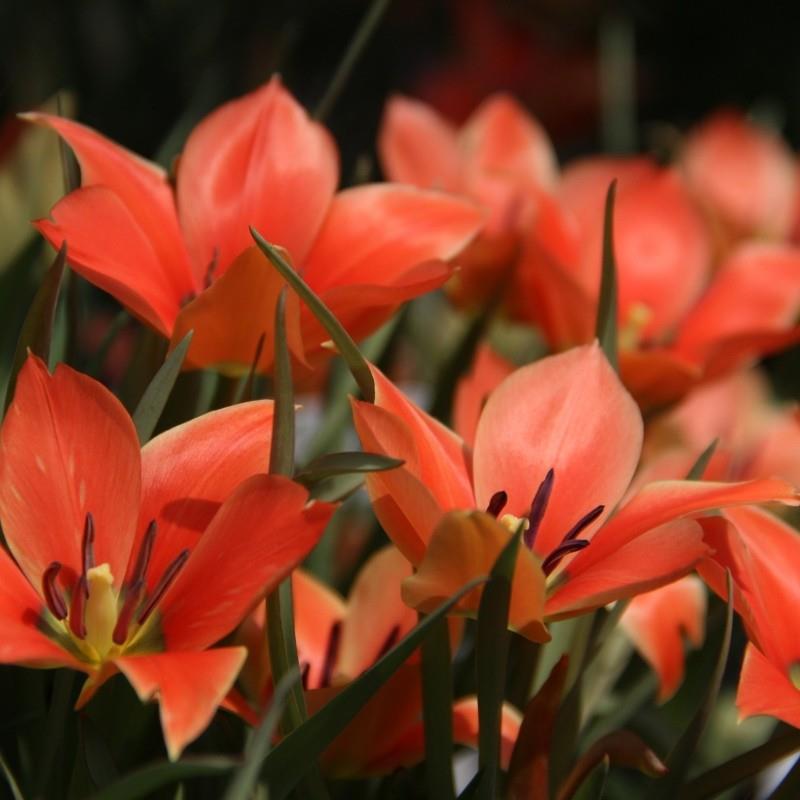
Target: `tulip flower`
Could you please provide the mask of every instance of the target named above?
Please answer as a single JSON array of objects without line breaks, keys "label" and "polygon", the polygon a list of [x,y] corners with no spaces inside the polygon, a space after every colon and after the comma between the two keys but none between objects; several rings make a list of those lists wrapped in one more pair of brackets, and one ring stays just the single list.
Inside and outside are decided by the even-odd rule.
[{"label": "tulip flower", "polygon": [[247,652],[242,647],[213,647],[241,621],[253,604],[291,571],[318,541],[334,507],[323,503],[308,504],[307,490],[287,479],[263,474],[268,462],[272,409],[271,402],[247,403],[207,414],[155,437],[140,450],[133,423],[119,402],[99,383],[62,365],[51,376],[42,361],[30,356],[20,373],[13,401],[0,432],[0,519],[10,553],[0,549],[0,662],[40,667],[69,667],[88,675],[76,707],[82,707],[109,677],[121,671],[143,701],[157,697],[168,754],[173,759],[205,729],[239,673]]},{"label": "tulip flower", "polygon": [[[405,301],[444,283],[453,268],[443,262],[462,250],[480,228],[481,214],[472,204],[435,192],[384,184],[362,186],[336,193],[339,158],[327,129],[311,120],[275,77],[263,87],[214,111],[192,131],[177,165],[175,188],[164,171],[79,123],[53,116],[29,113],[27,119],[54,129],[71,145],[82,167],[82,186],[59,202],[36,227],[55,248],[67,240],[70,263],[77,272],[114,296],[143,322],[176,344],[189,329],[195,332],[186,362],[191,367],[213,366],[231,373],[247,371],[259,351],[258,370],[268,370],[273,360],[274,340],[271,322],[282,281],[251,239],[249,225],[286,252],[288,258],[354,337],[362,337],[373,331]],[[287,312],[287,337],[297,360],[321,355],[320,346],[329,337],[292,294]]]},{"label": "tulip flower", "polygon": [[486,221],[480,235],[459,257],[460,271],[449,287],[455,298],[467,302],[483,301],[512,270],[517,260],[521,236],[536,213],[540,194],[554,190],[557,184],[558,168],[553,147],[541,125],[510,96],[496,93],[482,103],[459,130],[425,103],[399,96],[392,98],[387,106],[379,138],[378,147],[384,171],[390,179],[422,188],[440,188],[457,195],[473,199],[486,210]]},{"label": "tulip flower", "polygon": [[[413,404],[375,368],[376,404],[352,401],[356,428],[365,449],[404,459],[399,469],[368,475],[366,482],[376,515],[393,541],[418,571],[403,584],[406,601],[425,611],[476,575],[487,573],[514,529],[525,528],[512,591],[511,626],[535,640],[547,639],[544,621],[569,616],[669,583],[690,571],[705,552],[700,526],[690,517],[728,505],[773,501],[796,502],[795,490],[784,481],[769,479],[740,483],[669,481],[650,483],[620,505],[638,466],[642,440],[642,415],[597,345],[593,343],[513,371],[490,395],[478,422],[473,450],[468,450],[461,439]],[[478,591],[462,601],[463,610],[474,610]]]},{"label": "tulip flower", "polygon": [[[308,706],[311,713],[325,705],[337,693],[381,657],[417,624],[417,615],[401,600],[401,582],[412,574],[410,564],[394,547],[385,547],[369,558],[360,570],[346,600],[301,569],[292,574],[297,645]],[[418,651],[400,668],[335,739],[323,755],[322,766],[328,774],[339,777],[385,774],[420,762],[424,757],[424,734],[419,656]],[[245,694],[263,708],[272,690],[265,639],[263,609],[257,610],[238,634],[248,645],[250,657],[242,672]],[[478,728],[477,704],[474,696],[460,699],[453,706],[454,742],[476,747]],[[506,765],[519,729],[519,715],[506,704],[502,719],[502,747]],[[460,637],[461,625],[451,619],[451,639],[455,643]]]},{"label": "tulip flower", "polygon": [[741,113],[731,110],[722,110],[713,114],[688,133],[680,153],[679,165],[686,177],[689,187],[707,214],[721,246],[728,246],[737,239],[757,237],[784,240],[789,235],[795,214],[798,179],[791,151],[779,135],[746,119]]},{"label": "tulip flower", "polygon": [[618,180],[614,222],[614,241],[619,289],[618,323],[620,370],[625,383],[643,406],[659,406],[677,400],[700,381],[722,376],[762,355],[782,348],[799,338],[795,320],[800,309],[800,249],[778,243],[750,242],[733,249],[713,271],[711,239],[706,224],[680,174],[675,169],[663,168],[644,158],[595,158],[578,162],[565,170],[559,194],[531,227],[516,273],[512,313],[540,326],[551,347],[558,350],[592,340],[599,291],[604,199],[611,180]]},{"label": "tulip flower", "polygon": [[741,617],[750,641],[745,652],[736,701],[742,718],[757,715],[769,715],[800,728],[800,640],[797,635],[800,604],[800,534],[793,528],[766,512],[753,508],[727,509],[722,517],[706,524],[706,538],[713,551],[700,566],[700,574],[719,596],[726,596],[725,569],[730,570],[733,579],[735,607]]}]

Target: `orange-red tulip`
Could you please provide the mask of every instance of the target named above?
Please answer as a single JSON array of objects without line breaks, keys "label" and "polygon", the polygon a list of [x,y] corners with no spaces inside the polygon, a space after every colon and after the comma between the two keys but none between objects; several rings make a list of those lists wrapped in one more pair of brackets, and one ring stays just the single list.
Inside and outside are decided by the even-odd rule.
[{"label": "orange-red tulip", "polygon": [[173,759],[206,727],[240,671],[247,652],[242,647],[211,647],[231,631],[259,598],[292,570],[318,541],[334,507],[308,501],[308,491],[287,479],[263,474],[268,464],[272,406],[268,401],[247,403],[210,413],[157,436],[140,450],[133,423],[119,402],[101,384],[62,365],[51,377],[42,361],[30,356],[20,373],[13,401],[0,432],[0,519],[10,552],[0,551],[0,661],[35,666],[66,666],[88,674],[78,705],[86,703],[103,682],[118,671],[124,673],[142,700],[158,698],[167,750]]},{"label": "orange-red tulip", "polygon": [[[666,584],[688,572],[705,552],[700,527],[690,516],[728,505],[778,501],[795,502],[795,490],[782,480],[764,480],[730,484],[689,481],[666,481],[649,484],[619,507],[639,463],[643,423],[636,404],[623,387],[596,343],[542,360],[512,373],[490,396],[479,419],[473,451],[469,451],[460,438],[418,408],[375,368],[376,403],[353,401],[355,424],[365,449],[404,459],[402,468],[369,475],[366,481],[377,517],[400,550],[419,570],[405,584],[405,597],[417,607],[429,608],[479,573],[487,573],[513,529],[521,523],[527,528],[518,561],[512,596],[511,625],[532,638],[546,639],[545,620],[565,617]],[[477,509],[484,512],[446,514],[451,510]],[[476,592],[461,607],[475,606]]]},{"label": "orange-red tulip", "polygon": [[[233,372],[244,370],[253,362],[261,335],[265,336],[258,367],[268,370],[273,358],[272,318],[282,281],[250,239],[249,225],[286,252],[297,270],[330,307],[353,336],[360,338],[374,330],[402,303],[443,283],[453,269],[443,262],[458,253],[479,230],[482,215],[473,204],[436,192],[386,184],[361,186],[335,194],[339,171],[337,150],[325,127],[311,120],[276,77],[261,88],[216,110],[194,129],[178,162],[175,189],[159,166],[149,163],[86,127],[63,118],[31,113],[27,118],[56,130],[74,149],[82,169],[82,187],[66,196],[37,227],[54,247],[67,240],[70,263],[81,275],[116,297],[131,312],[175,344],[190,329],[196,331],[186,361],[192,367],[213,366]],[[298,360],[317,354],[328,336],[293,296],[288,309],[288,341]]]},{"label": "orange-red tulip", "polygon": [[[346,600],[303,570],[294,571],[292,578],[298,655],[303,671],[307,702],[311,713],[323,707],[332,697],[374,663],[417,624],[417,614],[401,601],[401,582],[412,574],[410,564],[394,547],[386,547],[370,557],[358,573]],[[339,777],[382,774],[420,762],[424,757],[424,734],[419,656],[416,652],[387,682],[328,747],[321,762],[326,772]],[[266,654],[263,609],[250,618],[243,632],[252,654],[242,673],[245,693],[262,707],[270,695],[271,682]],[[454,740],[460,744],[476,747],[478,728],[476,697],[460,698],[453,706]],[[519,729],[519,716],[510,706],[504,706],[502,722],[503,752],[506,765]],[[461,626],[451,622],[451,640],[458,641]]]},{"label": "orange-red tulip", "polygon": [[750,640],[746,650],[737,695],[737,703],[741,716],[770,715],[800,728],[800,639],[797,635],[800,604],[800,533],[768,513],[753,508],[727,509],[723,517],[706,523],[706,538],[713,552],[700,566],[701,575],[719,595],[726,596],[724,569],[730,569],[733,578],[735,607],[741,616]]}]

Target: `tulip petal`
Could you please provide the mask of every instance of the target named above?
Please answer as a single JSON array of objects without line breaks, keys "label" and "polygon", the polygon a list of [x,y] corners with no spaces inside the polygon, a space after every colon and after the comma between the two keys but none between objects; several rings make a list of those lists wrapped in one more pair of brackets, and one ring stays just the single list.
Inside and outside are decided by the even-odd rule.
[{"label": "tulip petal", "polygon": [[[750,243],[738,248],[720,267],[711,286],[680,327],[675,349],[685,357],[699,361],[722,360],[725,368],[783,344],[782,334],[790,334],[800,307],[800,249],[782,245],[762,243]],[[714,351],[727,341],[733,339],[736,349],[744,352],[725,355],[733,364],[725,363],[721,355]],[[713,374],[721,373],[723,366],[708,370]],[[769,337],[778,335],[774,344]],[[750,336],[754,340],[748,348]],[[758,341],[766,336],[764,343]]]},{"label": "tulip petal", "polygon": [[332,632],[335,624],[341,624],[347,614],[347,608],[341,597],[323,583],[301,569],[292,572],[293,601],[296,637],[299,661],[303,666],[307,665],[308,673],[303,685],[312,690],[322,685],[324,674]]},{"label": "tulip petal", "polygon": [[605,504],[606,514],[615,506],[629,484],[638,463],[642,439],[642,419],[638,410],[596,343],[539,361],[516,371],[491,394],[478,424],[473,457],[475,490],[478,507],[485,508],[493,494],[501,490],[508,493],[507,513],[525,517],[538,487],[551,467],[555,476],[550,502],[535,541],[535,552],[546,555],[554,549],[576,521],[599,504]]},{"label": "tulip petal", "polygon": [[[488,575],[511,535],[507,528],[487,514],[480,512],[451,512],[444,516],[431,537],[425,556],[415,574],[402,583],[402,597],[407,604],[423,612],[430,612],[470,581],[481,575]],[[509,626],[532,641],[545,642],[550,638],[544,624],[545,577],[535,557],[527,548],[521,548],[517,558],[513,580],[509,612]],[[461,611],[471,614],[477,613],[481,593],[480,587],[467,594],[456,607]]]},{"label": "tulip petal", "polygon": [[787,674],[761,653],[754,644],[748,644],[743,662],[737,694],[736,703],[742,718],[758,715],[767,715],[782,720],[795,727],[800,728],[800,693]]},{"label": "tulip petal", "polygon": [[655,671],[659,679],[659,701],[664,702],[673,695],[682,682],[684,673],[684,634],[693,645],[698,648],[703,642],[706,605],[706,597],[702,582],[694,576],[690,575],[654,591],[641,594],[633,597],[620,620],[620,624],[639,652]]},{"label": "tulip petal", "polygon": [[361,569],[348,595],[347,610],[342,626],[338,657],[334,675],[343,680],[353,679],[370,666],[382,655],[388,642],[397,641],[406,635],[417,623],[417,615],[401,600],[400,583],[412,574],[412,569],[406,558],[394,547],[385,547],[371,557]]},{"label": "tulip petal", "polygon": [[455,131],[452,125],[427,104],[403,96],[393,96],[387,104],[378,139],[378,148],[383,169],[389,180],[412,185],[427,189],[437,189],[457,193],[461,185],[460,164]]},{"label": "tulip petal", "polygon": [[[285,283],[257,247],[251,246],[243,251],[223,275],[182,309],[177,317],[171,339],[171,348],[175,347],[190,330],[194,332],[185,363],[192,368],[214,367],[229,375],[245,375],[251,370],[262,336],[260,355],[256,368],[257,372],[266,372],[272,367],[274,356],[274,322],[276,301]],[[303,347],[300,329],[300,307],[297,295],[290,291],[287,295],[287,343],[292,353],[302,361]]]},{"label": "tulip petal", "polygon": [[[211,412],[168,430],[149,441],[142,449],[142,501],[134,553],[138,552],[148,525],[154,519],[158,525],[147,576],[147,588],[152,589],[166,568],[184,548],[193,550],[224,501],[246,478],[268,471],[273,411],[273,401],[256,401],[239,404]],[[129,566],[133,570],[135,557]]]},{"label": "tulip petal", "polygon": [[159,606],[161,629],[169,649],[201,649],[216,642],[238,624],[257,600],[272,589],[298,565],[319,540],[334,510],[331,504],[315,502],[307,506],[308,492],[304,487],[280,476],[257,475],[246,480],[228,497],[195,547],[189,559]]},{"label": "tulip petal", "polygon": [[92,186],[72,192],[52,209],[51,218],[37,221],[36,226],[53,247],[58,248],[66,241],[69,261],[75,270],[89,281],[113,296],[134,314],[163,335],[169,336],[183,299],[193,295],[196,287],[189,273],[170,268],[173,262],[163,262],[147,233],[117,195],[105,186]]},{"label": "tulip petal", "polygon": [[[27,119],[50,128],[58,133],[73,149],[81,166],[81,182],[83,187],[103,187],[116,197],[150,245],[164,271],[163,280],[185,288],[183,291],[202,285],[202,274],[196,282],[190,268],[188,257],[178,222],[173,192],[165,173],[159,166],[127,150],[88,127],[62,117],[36,113],[26,115]],[[89,223],[96,236],[101,233],[102,223],[90,214]],[[135,260],[131,259],[133,276],[142,268]],[[65,235],[72,251],[72,235]],[[120,248],[125,240],[119,239],[115,248]]]},{"label": "tulip petal", "polygon": [[661,481],[647,485],[624,505],[593,540],[591,546],[575,556],[570,565],[570,571],[583,570],[600,560],[606,558],[641,534],[674,519],[730,506],[775,502],[780,502],[794,505],[798,504],[798,494],[792,486],[780,479],[764,479],[735,483],[723,483],[700,481]]},{"label": "tulip petal", "polygon": [[253,226],[269,241],[286,249],[297,264],[304,259],[324,219],[338,182],[338,157],[335,145],[325,128],[310,119],[305,111],[282,86],[279,78],[273,78],[269,83],[246,96],[225,104],[204,119],[194,130],[188,140],[179,165],[177,188],[179,214],[194,265],[202,269],[216,263],[215,275],[221,275],[241,252],[253,243],[247,226]]},{"label": "tulip petal", "polygon": [[454,419],[454,429],[470,447],[474,444],[475,434],[481,412],[491,392],[509,375],[514,371],[514,365],[500,356],[487,344],[481,344],[478,348],[470,371],[458,383],[455,390],[453,415]]},{"label": "tulip petal", "polygon": [[0,547],[0,663],[7,664],[15,663],[30,666],[65,666],[80,670],[80,664],[69,654],[40,630],[39,625],[43,609],[42,600],[7,553]]},{"label": "tulip petal", "polygon": [[51,377],[40,358],[29,356],[19,375],[14,398],[0,433],[0,517],[10,550],[33,586],[40,587],[44,571],[54,560],[63,564],[58,583],[71,591],[82,566],[81,548],[87,512],[92,514],[96,536],[94,552],[96,564],[108,563],[117,586],[123,580],[134,536],[134,527],[140,499],[140,467],[139,442],[131,419],[119,401],[99,383],[60,363]]},{"label": "tulip petal", "polygon": [[[628,541],[613,552],[585,567],[577,564],[580,553],[558,574],[553,592],[547,599],[545,610],[547,620],[560,619],[597,608],[614,601],[650,591],[678,579],[690,572],[709,551],[703,540],[702,528],[693,520],[678,520],[661,526]],[[591,550],[602,535],[601,531],[584,552]]]},{"label": "tulip petal", "polygon": [[336,195],[318,236],[303,266],[302,273],[309,284],[319,295],[336,286],[355,285],[394,285],[402,282],[405,273],[424,262],[450,259],[463,249],[477,233],[482,223],[481,213],[473,204],[438,192],[391,184],[375,184],[349,189]]},{"label": "tulip petal", "polygon": [[657,346],[641,350],[624,349],[619,352],[620,375],[626,387],[637,400],[641,407],[646,409],[659,408],[675,402],[688,393],[704,375],[702,367],[667,348]]},{"label": "tulip petal", "polygon": [[168,754],[172,761],[177,760],[184,748],[205,730],[233,684],[246,656],[246,649],[238,646],[197,652],[169,652],[121,657],[115,660],[119,669],[128,679],[142,702],[155,698],[159,701],[161,723]]}]

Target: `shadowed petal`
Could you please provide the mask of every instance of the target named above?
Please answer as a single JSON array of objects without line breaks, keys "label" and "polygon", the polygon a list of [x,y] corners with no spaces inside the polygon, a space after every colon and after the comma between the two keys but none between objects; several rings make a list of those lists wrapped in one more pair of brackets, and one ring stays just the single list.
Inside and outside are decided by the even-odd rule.
[{"label": "shadowed petal", "polygon": [[754,644],[749,644],[745,652],[736,699],[741,718],[745,718],[756,715],[768,715],[782,720],[800,729],[800,692],[790,679],[787,673],[764,656]]},{"label": "shadowed petal", "polygon": [[535,543],[536,553],[549,554],[581,516],[600,504],[613,509],[630,482],[639,459],[642,437],[642,419],[636,404],[624,388],[596,343],[542,360],[517,370],[492,393],[481,416],[475,439],[473,466],[477,507],[485,508],[494,492],[507,491],[509,513],[524,517],[539,485],[551,467],[555,475],[552,495]]},{"label": "shadowed petal", "polygon": [[[488,575],[511,534],[506,527],[487,514],[480,512],[452,512],[445,515],[433,533],[426,554],[414,575],[403,582],[402,597],[407,604],[423,612],[430,612],[474,578]],[[543,622],[544,614],[545,577],[535,557],[527,548],[521,547],[516,561],[509,612],[509,626],[533,641],[544,642],[550,638]],[[481,591],[479,586],[459,602],[458,609],[473,614],[477,612]]]},{"label": "shadowed petal", "polygon": [[670,698],[681,684],[684,673],[684,635],[695,648],[701,645],[704,637],[706,597],[702,582],[692,574],[657,590],[634,596],[620,619],[620,624],[643,657],[658,675],[660,685],[658,701],[663,702]]},{"label": "shadowed petal", "polygon": [[131,419],[119,401],[99,383],[60,363],[51,377],[40,358],[29,356],[19,375],[14,398],[0,432],[0,516],[10,550],[33,586],[40,587],[44,571],[55,560],[63,565],[58,581],[70,590],[82,568],[81,547],[87,512],[92,514],[96,536],[94,548],[96,564],[108,563],[117,586],[123,580],[134,535],[134,527],[140,500],[140,466],[139,443]]},{"label": "shadowed petal", "polygon": [[637,400],[641,407],[647,409],[663,407],[678,400],[690,391],[703,376],[703,367],[666,348],[656,346],[642,350],[623,349],[619,354],[620,374],[626,387]]},{"label": "shadowed petal", "polygon": [[318,541],[334,510],[334,506],[319,501],[307,506],[308,491],[285,477],[258,475],[248,479],[228,497],[195,547],[189,559],[160,605],[160,624],[169,649],[201,649],[216,642],[238,624],[258,599],[271,590],[302,561]]},{"label": "shadowed petal", "polygon": [[[193,549],[224,501],[245,478],[268,471],[273,411],[273,401],[256,401],[239,404],[211,412],[168,430],[149,441],[142,449],[142,500],[134,552],[137,554],[149,522],[156,520],[158,527],[147,575],[147,586],[151,590],[171,561],[185,548]],[[128,569],[134,569],[135,557]]]},{"label": "shadowed petal", "polygon": [[140,699],[145,701],[155,698],[159,701],[162,730],[170,759],[176,760],[186,746],[204,731],[233,684],[246,656],[245,648],[233,647],[196,652],[168,652],[145,655],[126,656],[116,659],[116,664],[131,683]]},{"label": "shadowed petal", "polygon": [[207,117],[195,128],[188,140],[179,165],[177,190],[179,213],[195,268],[204,271],[210,263],[216,263],[220,275],[241,252],[253,243],[247,226],[253,226],[268,240],[288,250],[296,264],[304,259],[326,214],[338,181],[338,157],[335,145],[325,128],[312,120],[276,77],[258,90],[222,106]]},{"label": "shadowed petal", "polygon": [[379,135],[378,146],[382,166],[389,180],[413,185],[423,188],[458,192],[461,187],[461,170],[455,130],[451,124],[427,104],[402,96],[393,96],[387,103]]},{"label": "shadowed petal", "polygon": [[353,285],[394,285],[402,281],[404,273],[427,261],[450,259],[463,249],[477,233],[482,223],[482,213],[471,203],[442,193],[393,184],[376,184],[344,190],[336,196],[319,234],[304,264],[296,259],[305,279],[316,292],[322,293],[336,286]]}]

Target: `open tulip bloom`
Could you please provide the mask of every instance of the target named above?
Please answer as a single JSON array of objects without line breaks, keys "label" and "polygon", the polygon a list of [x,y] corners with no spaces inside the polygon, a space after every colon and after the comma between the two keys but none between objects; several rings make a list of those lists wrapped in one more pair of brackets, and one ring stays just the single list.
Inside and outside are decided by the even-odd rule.
[{"label": "open tulip bloom", "polygon": [[[543,360],[514,372],[491,394],[480,417],[472,451],[457,436],[419,409],[375,368],[376,403],[353,401],[355,425],[365,448],[404,459],[404,467],[368,476],[367,483],[376,513],[388,534],[417,570],[404,584],[404,597],[413,607],[428,611],[476,575],[487,573],[514,530],[524,529],[511,595],[510,625],[532,640],[547,641],[546,621],[568,617],[665,584],[689,572],[707,552],[702,529],[693,516],[725,506],[776,501],[796,503],[796,490],[781,479],[764,479],[738,483],[715,483],[691,480],[654,482],[629,497],[625,496],[639,462],[642,439],[642,419],[637,407],[595,343]],[[461,604],[466,611],[477,609],[478,589]]]},{"label": "open tulip bloom", "polygon": [[[404,302],[442,284],[454,270],[448,263],[479,231],[483,215],[472,203],[437,192],[390,184],[366,185],[336,193],[339,169],[336,147],[325,127],[311,120],[275,77],[265,86],[216,110],[194,129],[177,164],[175,189],[163,169],[131,153],[91,129],[66,119],[37,113],[26,118],[56,130],[74,149],[82,170],[82,186],[59,202],[37,228],[56,248],[67,242],[70,265],[89,281],[112,294],[137,317],[175,344],[190,330],[195,330],[186,364],[195,367],[213,366],[234,373],[246,372],[259,352],[258,370],[271,368],[275,333],[271,327],[276,299],[283,282],[251,239],[250,226],[285,251],[290,261],[356,339],[371,333]],[[288,340],[293,353],[300,362],[321,354],[320,345],[329,337],[292,294],[287,312]]]},{"label": "open tulip bloom", "polygon": [[247,654],[243,647],[214,647],[258,601],[303,559],[320,537],[333,511],[331,504],[309,503],[307,490],[287,479],[263,474],[268,465],[272,404],[268,401],[251,402],[207,414],[159,435],[140,449],[133,423],[119,402],[98,383],[61,365],[51,377],[42,361],[30,356],[19,376],[15,397],[0,432],[0,517],[9,552],[0,549],[0,662],[46,667],[69,667],[88,675],[77,705],[83,706],[110,676],[122,671],[142,700],[158,698],[167,750],[173,759],[205,728],[235,682]]}]

